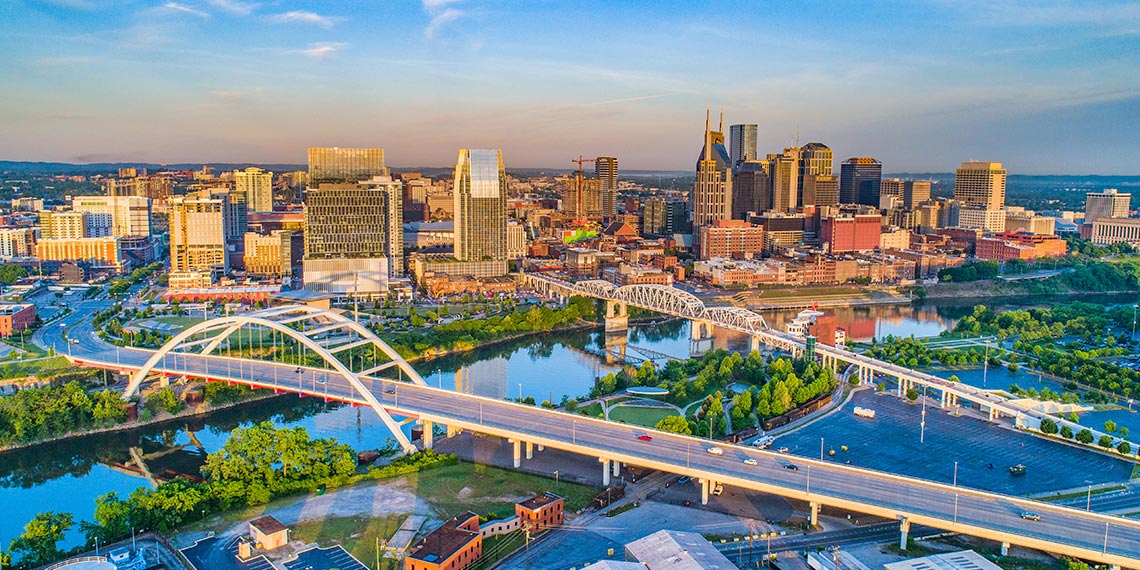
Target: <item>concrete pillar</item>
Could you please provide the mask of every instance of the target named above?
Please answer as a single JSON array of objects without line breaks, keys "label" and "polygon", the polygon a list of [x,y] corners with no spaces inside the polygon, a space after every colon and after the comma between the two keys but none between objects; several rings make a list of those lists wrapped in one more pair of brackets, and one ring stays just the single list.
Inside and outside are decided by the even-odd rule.
[{"label": "concrete pillar", "polygon": [[710,486],[710,481],[705,479],[700,479],[701,491],[701,505],[708,505]]},{"label": "concrete pillar", "polygon": [[422,432],[422,440],[424,449],[430,449],[433,447],[434,433],[434,427],[433,422],[426,420],[421,420]]},{"label": "concrete pillar", "polygon": [[755,335],[750,337],[750,353],[753,351],[759,351],[761,347],[761,342],[759,337]]},{"label": "concrete pillar", "polygon": [[615,478],[620,475],[621,462],[616,460],[612,461],[612,474]]},{"label": "concrete pillar", "polygon": [[1121,568],[1119,564],[1111,564],[1108,566],[1109,570],[1121,570]]},{"label": "concrete pillar", "polygon": [[540,444],[540,445],[537,446],[537,449],[539,452],[544,451],[544,446]]},{"label": "concrete pillar", "polygon": [[521,467],[521,442],[517,440],[510,440],[513,445],[513,464],[515,468]]},{"label": "concrete pillar", "polygon": [[461,433],[462,433],[462,429],[455,426],[447,425],[446,427],[447,433],[447,437],[452,437]]},{"label": "concrete pillar", "polygon": [[1008,556],[1009,554],[1010,543],[1008,542],[1002,542],[1000,548],[1000,552],[1002,556]]},{"label": "concrete pillar", "polygon": [[809,505],[810,515],[809,519],[810,521],[810,525],[813,527],[817,526],[818,522],[818,516],[820,509],[819,503],[815,502],[810,502]]},{"label": "concrete pillar", "polygon": [[900,519],[900,539],[899,548],[902,550],[906,550],[907,546],[909,530],[910,530],[910,524],[909,519],[904,517]]},{"label": "concrete pillar", "polygon": [[526,452],[526,459],[533,459],[534,445],[532,442],[526,442],[525,450]]},{"label": "concrete pillar", "polygon": [[606,300],[606,307],[605,329],[607,332],[616,331],[623,331],[628,329],[628,306],[621,302]]},{"label": "concrete pillar", "polygon": [[599,460],[602,464],[603,478],[603,486],[610,486],[611,475],[610,460],[603,458],[599,458]]}]

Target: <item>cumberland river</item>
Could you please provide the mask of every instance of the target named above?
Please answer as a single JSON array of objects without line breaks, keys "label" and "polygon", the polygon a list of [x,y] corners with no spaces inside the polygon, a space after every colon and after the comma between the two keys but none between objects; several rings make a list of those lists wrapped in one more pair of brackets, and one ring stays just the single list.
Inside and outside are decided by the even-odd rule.
[{"label": "cumberland river", "polygon": [[[369,409],[327,404],[318,399],[285,395],[198,417],[121,433],[91,436],[0,454],[0,503],[6,516],[0,518],[0,549],[6,545],[36,513],[47,510],[73,512],[77,520],[92,519],[96,496],[112,491],[124,496],[148,482],[130,466],[132,453],[143,456],[151,473],[196,473],[205,453],[218,450],[235,427],[268,420],[280,426],[304,426],[313,437],[332,437],[359,450],[382,447],[390,433]],[[424,378],[434,385],[497,398],[533,397],[537,400],[586,397],[596,377],[619,369],[605,358],[606,340],[600,330],[541,335],[414,364]],[[856,340],[894,336],[933,336],[948,328],[971,308],[972,303],[944,304],[919,306],[882,306],[834,310],[840,324]],[[627,344],[682,358],[689,356],[691,346],[688,322],[672,321],[651,326],[631,327]],[[712,342],[700,348],[747,350],[749,339],[739,334],[719,330]],[[796,313],[764,313],[771,326],[779,328]],[[79,531],[71,532],[64,547],[71,547],[82,541]],[[1001,372],[991,371],[987,381],[1001,382]],[[975,383],[970,375],[959,372],[965,382]],[[636,355],[636,349],[627,348],[627,355]]]}]

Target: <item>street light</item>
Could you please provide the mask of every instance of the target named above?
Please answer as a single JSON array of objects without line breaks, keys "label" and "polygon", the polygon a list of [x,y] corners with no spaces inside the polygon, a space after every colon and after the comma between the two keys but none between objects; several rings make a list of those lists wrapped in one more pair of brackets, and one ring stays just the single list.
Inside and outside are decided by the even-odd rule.
[{"label": "street light", "polygon": [[821,440],[820,455],[820,460],[823,461],[824,459],[824,438],[822,437],[819,439]]}]

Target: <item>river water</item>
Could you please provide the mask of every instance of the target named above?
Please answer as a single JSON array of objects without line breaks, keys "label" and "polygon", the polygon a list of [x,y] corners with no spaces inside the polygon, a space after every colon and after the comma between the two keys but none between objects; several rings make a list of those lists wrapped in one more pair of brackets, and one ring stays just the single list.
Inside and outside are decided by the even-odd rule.
[{"label": "river water", "polygon": [[[268,420],[279,426],[304,427],[311,436],[334,438],[358,450],[380,448],[391,434],[370,410],[326,403],[318,399],[285,395],[190,419],[125,432],[68,440],[0,454],[0,533],[0,547],[4,547],[36,513],[49,510],[71,512],[77,520],[92,520],[96,496],[112,491],[124,496],[149,482],[131,465],[132,450],[143,457],[151,473],[195,473],[205,454],[219,449],[234,428]],[[495,398],[533,397],[537,400],[586,397],[596,377],[618,369],[618,365],[605,357],[607,340],[601,331],[574,331],[515,340],[413,365],[433,385]],[[954,322],[969,311],[973,303],[968,302],[881,306],[834,310],[839,324],[856,340],[894,336],[932,336],[953,326]],[[691,354],[690,330],[686,321],[671,321],[661,324],[631,327],[625,353],[635,357],[639,348],[683,358]],[[718,330],[709,347],[746,351],[749,341],[744,335]],[[783,323],[795,316],[794,312],[764,314],[771,327],[783,330]],[[990,370],[986,381],[999,388],[1007,371]],[[78,545],[83,539],[77,530],[70,532],[63,547]],[[976,383],[970,371],[953,371],[967,383]],[[1037,386],[1022,372],[1016,381],[1024,387]],[[1033,304],[1046,304],[1048,300],[1038,299]]]}]

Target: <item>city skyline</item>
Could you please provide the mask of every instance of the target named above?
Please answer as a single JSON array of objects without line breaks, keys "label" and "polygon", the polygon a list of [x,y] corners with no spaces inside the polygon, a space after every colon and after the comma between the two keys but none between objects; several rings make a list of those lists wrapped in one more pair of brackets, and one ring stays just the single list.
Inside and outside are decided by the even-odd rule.
[{"label": "city skyline", "polygon": [[[392,164],[446,166],[457,148],[503,148],[517,167],[561,167],[579,153],[619,156],[628,170],[685,170],[698,148],[703,107],[725,108],[726,124],[758,123],[760,155],[811,140],[829,145],[838,159],[875,155],[890,172],[946,172],[964,160],[1002,160],[1016,174],[1137,174],[1140,77],[1132,72],[1140,62],[1140,7],[1130,3],[1018,2],[975,3],[895,2],[837,11],[827,5],[731,4],[698,7],[677,3],[646,10],[633,5],[577,4],[573,11],[554,4],[511,7],[474,0],[428,0],[373,7],[324,2],[197,0],[101,3],[84,0],[19,0],[5,9],[0,60],[8,86],[0,110],[0,158],[74,162],[200,162],[303,163],[305,148],[320,145],[388,148]],[[579,41],[586,29],[592,42]]]}]

